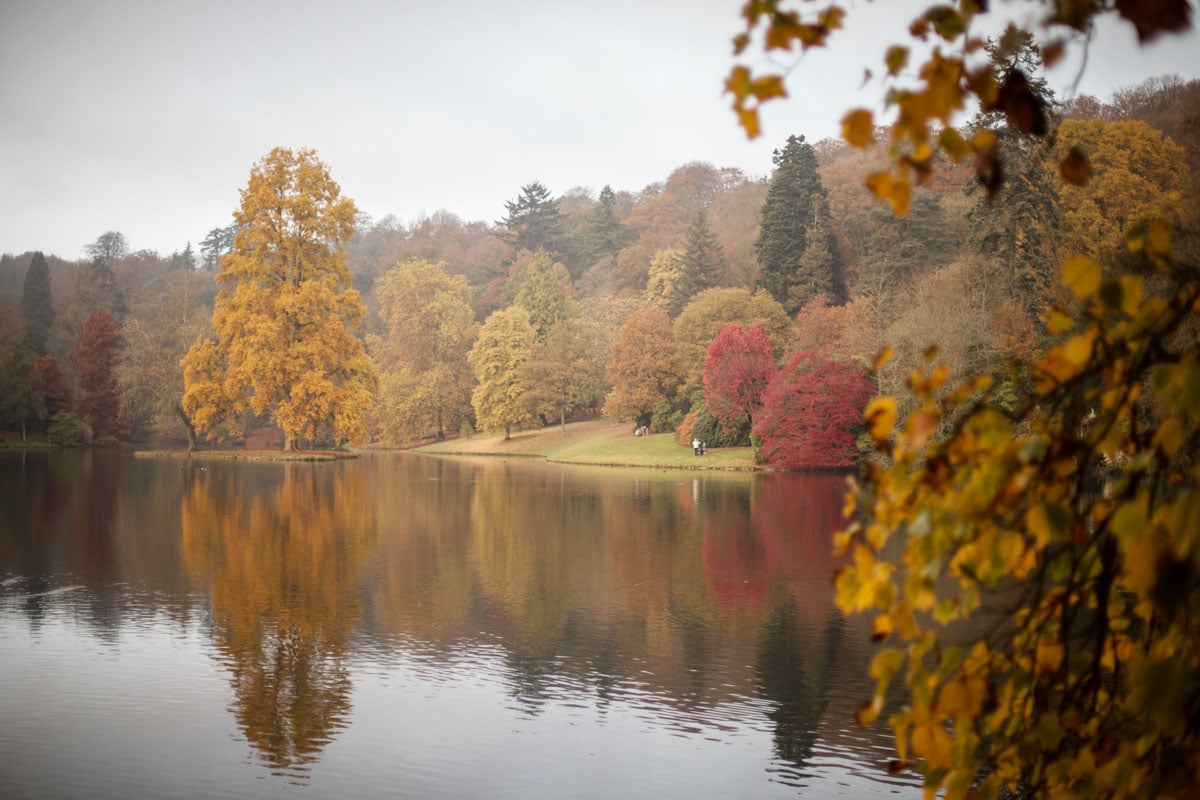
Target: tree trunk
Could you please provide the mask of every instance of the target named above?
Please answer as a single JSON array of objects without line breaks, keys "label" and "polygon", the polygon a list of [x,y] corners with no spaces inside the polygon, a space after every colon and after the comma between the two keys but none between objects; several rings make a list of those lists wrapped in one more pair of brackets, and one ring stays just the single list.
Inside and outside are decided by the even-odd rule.
[{"label": "tree trunk", "polygon": [[560,407],[560,412],[561,434],[564,438],[566,436],[565,425],[566,405]]},{"label": "tree trunk", "polygon": [[195,429],[186,413],[180,404],[176,403],[174,407],[174,411],[184,424],[188,439],[188,452],[194,452],[197,448],[196,442],[197,436]]},{"label": "tree trunk", "polygon": [[511,440],[511,425],[505,425],[505,441]]},{"label": "tree trunk", "polygon": [[290,452],[296,449],[294,439],[292,435],[286,431],[284,433],[284,443],[283,448],[284,452]]}]

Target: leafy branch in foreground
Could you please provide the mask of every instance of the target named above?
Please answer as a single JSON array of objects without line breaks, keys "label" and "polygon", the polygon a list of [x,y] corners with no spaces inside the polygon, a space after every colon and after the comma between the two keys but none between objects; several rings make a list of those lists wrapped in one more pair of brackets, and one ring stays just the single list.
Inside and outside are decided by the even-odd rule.
[{"label": "leafy branch in foreground", "polygon": [[868,466],[857,500],[865,506],[863,519],[838,535],[838,547],[851,561],[836,575],[837,601],[845,611],[873,611],[875,637],[889,642],[870,665],[877,691],[858,716],[865,723],[881,713],[887,688],[899,675],[908,689],[907,704],[892,716],[901,768],[912,766],[923,774],[928,795],[943,789],[948,796],[1157,797],[1193,796],[1200,788],[1200,344],[1200,268],[1171,257],[1171,229],[1159,222],[1131,242],[1148,269],[1105,277],[1098,262],[1083,256],[1066,261],[1061,278],[1079,304],[1077,313],[1051,306],[1046,327],[1060,342],[1024,371],[1033,392],[1011,416],[990,406],[990,379],[976,376],[951,389],[948,371],[931,360],[908,379],[919,406],[899,421],[894,397],[876,398],[865,412],[870,434],[882,458]]},{"label": "leafy branch in foreground", "polygon": [[[964,0],[956,3],[934,3],[913,19],[907,30],[908,42],[889,46],[883,57],[884,76],[889,86],[884,105],[895,115],[890,122],[890,167],[870,175],[866,185],[898,213],[907,213],[914,178],[918,184],[929,180],[938,152],[958,162],[971,158],[982,183],[992,191],[1003,181],[999,141],[995,131],[983,127],[965,136],[952,126],[953,117],[975,103],[985,112],[999,112],[1020,132],[1044,137],[1049,130],[1046,104],[1022,69],[1000,70],[995,57],[1015,53],[1028,39],[1028,31],[1011,25],[990,53],[987,41],[972,26],[989,12],[989,2]],[[1040,24],[1046,39],[1037,50],[1044,66],[1059,64],[1069,45],[1083,39],[1100,17],[1115,14],[1133,26],[1141,43],[1148,43],[1162,34],[1191,28],[1190,0],[1121,0],[1111,3],[1040,0],[1045,12]],[[804,3],[781,0],[746,0],[741,13],[746,27],[733,38],[735,55],[742,56],[755,44],[769,56],[826,46],[847,19],[848,11],[836,2]],[[756,72],[742,63],[732,69],[725,83],[726,93],[733,95],[733,109],[750,139],[761,134],[759,110],[763,104],[788,97],[785,71]],[[877,121],[871,109],[855,108],[842,118],[842,137],[853,147],[867,148],[875,138]],[[1086,173],[1086,157],[1073,149],[1060,164],[1065,179]],[[912,62],[927,50],[923,63]],[[856,13],[871,13],[868,6]]]}]

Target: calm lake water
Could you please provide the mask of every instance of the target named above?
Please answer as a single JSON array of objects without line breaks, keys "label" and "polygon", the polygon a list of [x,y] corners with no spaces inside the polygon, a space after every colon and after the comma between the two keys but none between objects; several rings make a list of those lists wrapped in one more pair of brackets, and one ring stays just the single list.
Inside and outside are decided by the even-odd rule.
[{"label": "calm lake water", "polygon": [[830,534],[839,521],[844,479],[834,476],[760,475],[565,467],[529,460],[436,458],[393,453],[331,464],[257,464],[139,459],[110,451],[0,455],[0,794],[6,798],[279,797],[550,798],[916,797],[916,783],[885,776],[891,746],[885,728],[857,729],[852,712],[871,692],[866,672],[872,653],[866,621],[843,616],[832,604]]}]

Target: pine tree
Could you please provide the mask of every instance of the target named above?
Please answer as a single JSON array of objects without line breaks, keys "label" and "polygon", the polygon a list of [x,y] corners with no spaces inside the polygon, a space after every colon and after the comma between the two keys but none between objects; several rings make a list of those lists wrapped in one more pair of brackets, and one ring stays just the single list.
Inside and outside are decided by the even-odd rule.
[{"label": "pine tree", "polygon": [[794,281],[789,288],[787,302],[783,304],[789,315],[793,315],[816,295],[821,294],[839,304],[846,301],[847,295],[843,266],[833,233],[828,203],[823,193],[814,195],[812,203],[812,214],[807,233],[807,243],[798,263]]},{"label": "pine tree", "polygon": [[36,354],[46,353],[47,338],[54,321],[55,313],[52,302],[50,276],[47,261],[40,251],[34,253],[24,279],[20,309],[24,320],[29,343]]},{"label": "pine tree", "polygon": [[723,248],[716,234],[709,229],[707,211],[701,207],[693,217],[686,233],[686,245],[684,255],[684,274],[685,292],[688,298],[702,291],[722,285],[724,281],[725,263]]},{"label": "pine tree", "polygon": [[[990,129],[996,133],[1005,156],[1003,166],[998,160],[988,175],[988,181],[967,216],[972,243],[979,252],[994,257],[1012,270],[1012,287],[1028,311],[1037,316],[1055,282],[1064,214],[1056,180],[1047,180],[1044,150],[1035,131],[1045,131],[1046,121],[1039,116],[1025,133],[1008,121],[1004,109],[997,108],[981,113],[971,125],[971,130]],[[1058,105],[1040,70],[1042,53],[1032,35],[1025,31],[1009,31],[1000,41],[989,39],[986,46],[1001,85],[1023,87],[1016,96],[1027,108],[1025,113],[1043,116]]]},{"label": "pine tree", "polygon": [[506,219],[495,223],[504,230],[499,235],[519,250],[524,249],[532,252],[543,249],[555,256],[559,254],[562,232],[557,202],[551,197],[548,189],[539,182],[535,181],[522,187],[521,194],[516,200],[504,203],[508,213]]},{"label": "pine tree", "polygon": [[597,204],[591,212],[588,218],[581,249],[581,260],[588,266],[607,256],[615,259],[618,253],[635,238],[636,234],[619,220],[616,213],[616,197],[610,186],[606,185],[600,192]]},{"label": "pine tree", "polygon": [[[832,245],[827,204],[823,203],[826,193],[818,172],[815,152],[803,136],[790,136],[784,149],[774,151],[773,160],[776,168],[762,211],[762,222],[756,249],[761,275],[759,284],[792,313],[800,307],[793,302],[803,296],[823,292],[835,303],[845,302],[845,283],[840,262]],[[802,264],[811,241],[815,249]],[[826,249],[829,254],[823,259],[815,256]],[[794,294],[792,288],[798,285],[802,288]]]}]

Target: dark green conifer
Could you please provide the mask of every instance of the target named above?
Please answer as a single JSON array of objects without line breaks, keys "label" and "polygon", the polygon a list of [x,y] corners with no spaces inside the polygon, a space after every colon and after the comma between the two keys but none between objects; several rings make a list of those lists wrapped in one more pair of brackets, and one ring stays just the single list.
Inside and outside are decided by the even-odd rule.
[{"label": "dark green conifer", "polygon": [[686,233],[686,246],[684,254],[684,274],[685,294],[688,298],[706,289],[723,285],[725,274],[725,262],[723,248],[717,236],[709,227],[706,209],[702,208],[693,216]]},{"label": "dark green conifer", "polygon": [[44,255],[40,251],[34,253],[24,279],[20,309],[25,322],[27,339],[32,350],[39,355],[46,352],[46,342],[55,317],[52,299],[49,269]]},{"label": "dark green conifer", "polygon": [[[759,285],[793,314],[797,309],[797,301],[819,292],[824,293],[834,303],[845,302],[846,294],[842,264],[833,245],[825,190],[818,173],[815,152],[803,136],[790,136],[783,150],[776,150],[772,158],[776,168],[763,208],[761,227],[756,249],[761,274]],[[815,249],[806,258],[810,242]],[[813,234],[814,222],[819,232]]]}]

